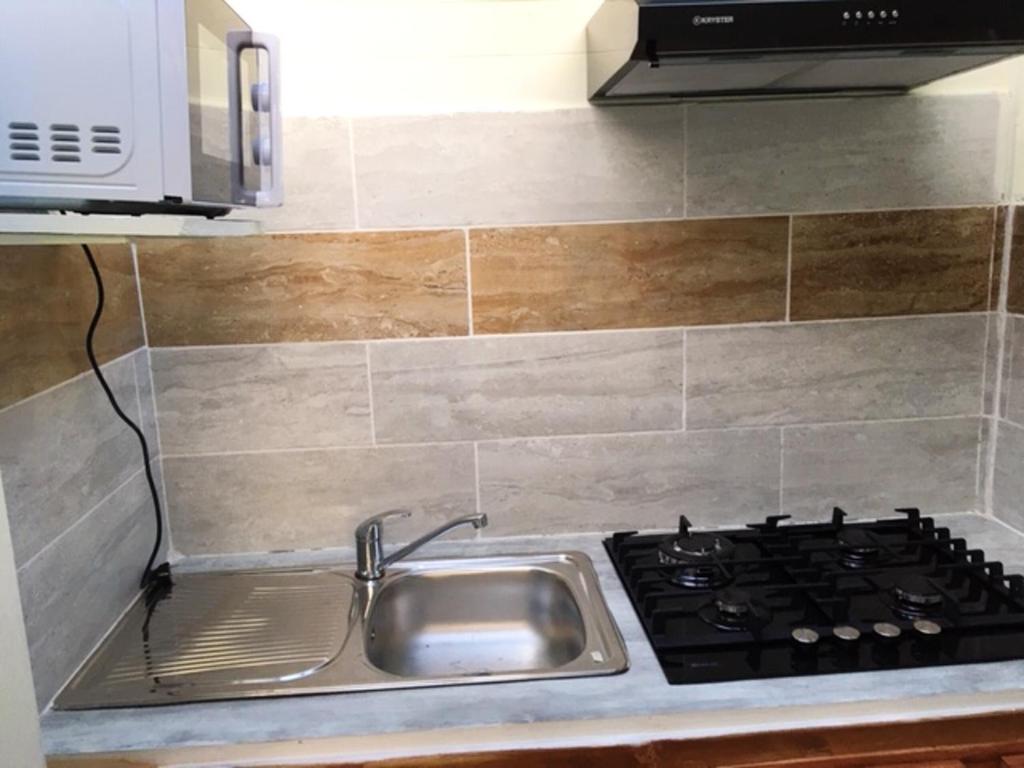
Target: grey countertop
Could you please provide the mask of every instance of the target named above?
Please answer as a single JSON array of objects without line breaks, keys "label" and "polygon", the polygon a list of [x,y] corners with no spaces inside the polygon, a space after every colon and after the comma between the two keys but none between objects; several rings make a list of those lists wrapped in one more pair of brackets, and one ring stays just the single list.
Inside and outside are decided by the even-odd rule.
[{"label": "grey countertop", "polygon": [[[633,743],[654,738],[681,738],[730,733],[956,715],[1024,708],[1024,661],[681,686],[668,686],[602,545],[603,533],[568,536],[444,541],[428,549],[424,556],[582,550],[594,561],[607,601],[626,642],[631,664],[629,671],[617,676],[205,703],[149,708],[45,713],[42,722],[45,747],[48,754],[64,754],[213,747],[278,742],[277,759],[290,754],[289,745],[321,743],[316,755],[356,759],[516,746],[542,746],[594,743]],[[991,519],[968,514],[941,516],[937,521],[1014,572],[1024,570],[1024,536]],[[178,567],[193,570],[272,565],[331,564],[348,561],[350,552],[324,551],[184,560]],[[202,748],[192,758],[202,760]]]}]

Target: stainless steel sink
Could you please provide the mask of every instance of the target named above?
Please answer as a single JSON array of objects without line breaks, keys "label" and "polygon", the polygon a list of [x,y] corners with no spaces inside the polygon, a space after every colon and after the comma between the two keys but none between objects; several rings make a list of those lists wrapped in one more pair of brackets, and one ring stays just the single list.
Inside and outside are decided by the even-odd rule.
[{"label": "stainless steel sink", "polygon": [[367,582],[353,577],[353,568],[221,572],[178,575],[174,589],[154,601],[139,600],[57,698],[55,709],[75,709],[181,703],[194,701],[612,674],[625,670],[628,664],[622,640],[602,597],[592,563],[582,552],[416,561],[393,566],[378,580]]},{"label": "stainless steel sink", "polygon": [[[365,642],[368,660],[381,670],[402,677],[453,678],[463,676],[526,674],[561,669],[580,658],[587,646],[587,628],[581,609],[566,579],[555,571],[538,565],[488,567],[476,564],[466,568],[447,568],[403,575],[384,586],[371,605]],[[594,664],[593,658],[586,658],[587,666]]]}]

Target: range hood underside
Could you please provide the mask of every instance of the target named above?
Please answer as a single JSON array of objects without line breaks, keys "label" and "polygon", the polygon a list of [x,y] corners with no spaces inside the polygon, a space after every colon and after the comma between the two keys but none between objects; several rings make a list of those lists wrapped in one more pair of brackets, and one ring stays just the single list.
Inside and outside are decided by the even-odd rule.
[{"label": "range hood underside", "polygon": [[701,56],[663,57],[655,67],[645,60],[632,59],[624,63],[592,96],[594,103],[620,103],[807,95],[821,95],[898,93],[953,74],[995,62],[1020,51],[988,47],[981,49],[917,52],[907,51],[808,52]]}]

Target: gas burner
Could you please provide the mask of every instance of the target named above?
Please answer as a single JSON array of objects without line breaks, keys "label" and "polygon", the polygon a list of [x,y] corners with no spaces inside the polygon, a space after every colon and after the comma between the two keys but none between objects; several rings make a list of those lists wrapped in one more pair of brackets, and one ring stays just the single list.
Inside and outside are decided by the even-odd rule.
[{"label": "gas burner", "polygon": [[898,578],[894,584],[891,591],[895,599],[895,610],[902,616],[909,619],[917,619],[932,613],[943,603],[943,595],[929,578],[919,574],[907,574]]},{"label": "gas burner", "polygon": [[605,539],[605,547],[669,684],[683,684],[922,667],[1024,659],[1024,574],[1006,574],[1002,563],[986,560],[984,554],[913,508],[896,510],[902,516],[851,522],[841,508],[819,522],[782,524],[778,515],[741,527],[693,534],[685,517],[678,529],[645,534],[625,530]]},{"label": "gas burner", "polygon": [[658,562],[667,567],[669,580],[680,586],[696,589],[709,589],[723,586],[731,581],[731,574],[721,563],[733,555],[736,546],[728,538],[711,533],[693,533],[689,531],[690,523],[685,515],[680,517],[678,534],[666,538],[658,545]]},{"label": "gas burner", "polygon": [[839,547],[841,564],[845,567],[852,569],[866,568],[874,565],[883,559],[883,552],[882,545],[874,534],[867,530],[860,528],[845,527],[839,530],[836,536],[836,541]]},{"label": "gas burner", "polygon": [[698,612],[701,619],[720,630],[729,631],[756,630],[769,622],[770,614],[766,606],[754,601],[746,591],[731,587],[715,592],[713,601],[702,607]]}]

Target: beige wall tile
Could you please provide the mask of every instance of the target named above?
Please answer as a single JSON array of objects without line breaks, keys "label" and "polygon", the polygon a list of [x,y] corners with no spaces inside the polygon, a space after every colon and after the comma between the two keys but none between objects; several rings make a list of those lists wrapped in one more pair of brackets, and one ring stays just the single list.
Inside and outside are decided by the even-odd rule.
[{"label": "beige wall tile", "polygon": [[488,514],[495,534],[538,534],[660,528],[674,528],[681,513],[697,525],[743,524],[779,512],[779,432],[776,428],[679,433],[520,440],[479,444],[481,509]]},{"label": "beige wall tile", "polygon": [[890,515],[896,507],[920,507],[925,514],[972,511],[979,508],[976,479],[979,438],[979,418],[964,418],[786,428],[784,432],[783,512],[799,519],[825,519],[834,506],[840,506],[852,516],[875,517]]},{"label": "beige wall tile", "polygon": [[[130,477],[143,464],[137,438],[116,417],[94,377],[90,374],[0,412],[0,459],[15,557],[20,567]],[[128,414],[138,414],[134,361],[128,356],[104,367],[104,372],[118,400]]]},{"label": "beige wall tile", "polygon": [[37,558],[20,570],[18,574],[38,702],[41,708],[51,699],[109,629],[135,596],[155,536],[155,521],[148,487],[143,473],[139,472]]},{"label": "beige wall tile", "polygon": [[255,345],[189,349],[154,349],[152,355],[163,450],[170,454],[342,446],[370,444],[371,434],[365,345],[349,343]]},{"label": "beige wall tile", "polygon": [[464,234],[457,231],[297,235],[201,240],[147,240],[139,244],[140,269],[150,343],[154,346],[172,346],[291,341],[324,341],[368,338],[457,335],[467,332],[467,309]]},{"label": "beige wall tile", "polygon": [[682,386],[682,333],[671,331],[508,337],[385,343],[371,345],[371,369],[376,435],[381,442],[425,442],[520,436],[676,429],[681,428]]},{"label": "beige wall tile", "polygon": [[[1005,353],[1003,373],[1002,406],[1000,415],[1024,427],[1024,317],[1017,315],[1011,315],[1006,318]],[[996,330],[993,326],[993,337]]]},{"label": "beige wall tile", "polygon": [[[86,331],[96,305],[96,291],[93,277],[80,246],[0,246],[0,371],[0,408],[60,383],[88,369],[84,347]],[[104,314],[96,334],[96,352],[101,364],[144,345],[130,248],[119,245],[93,245],[92,249],[100,268],[106,294]]]},{"label": "beige wall tile", "polygon": [[687,427],[698,428],[976,414],[980,412],[986,315],[974,315],[797,324],[782,326],[696,330],[687,334]]},{"label": "beige wall tile", "polygon": [[987,310],[994,221],[992,208],[948,209],[793,217],[791,319],[800,320]]},{"label": "beige wall tile", "polygon": [[387,541],[407,541],[449,517],[475,512],[475,482],[472,444],[438,446],[367,448],[277,452],[164,459],[164,469],[172,512],[171,525],[175,548],[186,555],[342,546],[352,546],[355,526],[368,516],[399,507],[415,510],[414,519],[390,526]]},{"label": "beige wall tile", "polygon": [[995,203],[997,199],[996,170],[1000,101],[995,95],[805,100],[693,105],[687,119],[687,216],[787,212],[834,211]]},{"label": "beige wall tile", "polygon": [[355,207],[352,172],[349,118],[333,117],[285,117],[284,122],[284,205],[278,208],[260,209],[243,209],[234,215],[239,218],[260,220],[267,232],[306,231],[335,231],[355,228]]},{"label": "beige wall tile", "polygon": [[999,423],[998,431],[994,475],[993,514],[1018,529],[1024,529],[1024,506],[1021,501],[1024,497],[1024,474],[1021,470],[1024,465],[1024,428],[1003,421]]},{"label": "beige wall tile", "polygon": [[475,230],[470,234],[474,332],[484,333],[712,324],[785,319],[788,220],[784,218],[764,218],[543,227],[528,227]]},{"label": "beige wall tile", "polygon": [[429,225],[496,224],[680,217],[683,213],[684,169],[683,108],[676,105],[600,110],[591,108],[540,112],[455,114],[445,116],[369,118],[354,120],[356,182],[360,225],[366,227],[411,227]]}]

